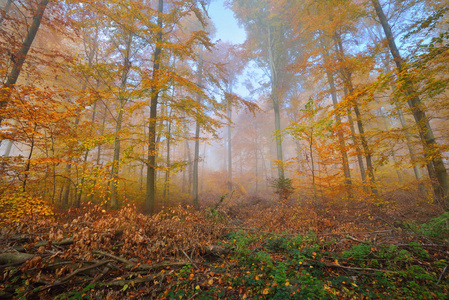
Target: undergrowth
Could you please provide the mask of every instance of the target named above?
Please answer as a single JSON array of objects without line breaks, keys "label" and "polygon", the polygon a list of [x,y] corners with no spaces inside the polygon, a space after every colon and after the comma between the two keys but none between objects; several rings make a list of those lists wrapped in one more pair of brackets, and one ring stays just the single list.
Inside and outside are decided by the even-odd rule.
[{"label": "undergrowth", "polygon": [[[357,222],[348,217],[345,223],[329,216],[320,216],[311,209],[303,210],[282,203],[275,207],[268,207],[256,212],[270,217],[269,222],[265,219],[246,219],[240,230],[235,227],[227,209],[218,206],[200,211],[187,207],[170,208],[153,216],[145,216],[136,212],[130,205],[117,212],[106,212],[101,207],[88,205],[80,210],[69,212],[55,220],[25,222],[3,229],[2,254],[12,253],[7,249],[16,249],[36,256],[28,262],[10,265],[3,263],[0,288],[0,298],[9,293],[17,299],[36,298],[73,299],[376,299],[447,299],[449,295],[448,264],[447,251],[448,213],[441,215],[423,224],[399,227],[379,227],[374,214],[368,214],[367,222]],[[103,261],[105,265],[85,273],[77,271]],[[297,228],[303,228],[302,233],[291,233]],[[305,216],[315,216],[312,223]],[[70,244],[60,244],[70,239]],[[260,227],[254,228],[257,220]]]}]

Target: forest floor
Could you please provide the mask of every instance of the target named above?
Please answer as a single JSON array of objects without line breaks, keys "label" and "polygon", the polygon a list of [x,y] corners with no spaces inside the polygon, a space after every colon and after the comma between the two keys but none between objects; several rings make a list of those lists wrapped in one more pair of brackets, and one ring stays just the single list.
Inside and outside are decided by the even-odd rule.
[{"label": "forest floor", "polygon": [[[87,205],[81,209],[62,212],[53,218],[28,217],[24,222],[2,227],[0,246],[0,299],[31,299],[304,299],[449,299],[449,214],[424,201],[396,200],[383,207],[363,202],[329,203],[317,207],[307,201],[282,203],[253,196],[228,204],[218,201],[201,210],[185,207],[168,208],[152,216],[141,215],[131,204],[118,211],[105,211],[101,206]],[[392,199],[407,199],[407,195],[392,195]]]}]

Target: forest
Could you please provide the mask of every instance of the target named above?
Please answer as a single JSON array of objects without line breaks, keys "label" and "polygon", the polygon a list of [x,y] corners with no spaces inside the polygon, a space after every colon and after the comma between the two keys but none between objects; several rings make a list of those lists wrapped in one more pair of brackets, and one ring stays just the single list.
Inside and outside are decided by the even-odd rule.
[{"label": "forest", "polygon": [[[449,1],[443,0],[67,0],[0,0],[0,299],[449,299]],[[220,38],[224,32],[235,39]],[[237,43],[240,33],[246,40]]]}]

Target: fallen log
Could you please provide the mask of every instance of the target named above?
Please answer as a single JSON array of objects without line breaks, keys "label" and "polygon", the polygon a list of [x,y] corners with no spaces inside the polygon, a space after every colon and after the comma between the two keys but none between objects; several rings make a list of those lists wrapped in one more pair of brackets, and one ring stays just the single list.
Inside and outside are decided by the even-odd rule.
[{"label": "fallen log", "polygon": [[30,259],[34,258],[36,255],[32,254],[17,252],[12,252],[10,253],[1,253],[0,256],[0,265],[1,263],[0,269],[3,268],[7,267],[21,264],[25,262]]}]

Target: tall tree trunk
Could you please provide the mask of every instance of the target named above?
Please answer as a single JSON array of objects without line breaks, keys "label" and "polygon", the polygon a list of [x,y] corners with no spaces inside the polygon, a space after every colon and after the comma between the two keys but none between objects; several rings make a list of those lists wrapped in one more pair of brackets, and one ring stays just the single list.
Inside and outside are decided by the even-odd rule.
[{"label": "tall tree trunk", "polygon": [[[412,137],[409,130],[402,110],[401,105],[396,97],[394,97],[394,103],[401,125],[406,140],[406,144],[410,155],[410,159],[412,164],[415,177],[419,181],[419,191],[421,196],[427,195],[427,191],[425,186],[423,182],[422,183],[423,176],[420,168],[418,162],[415,151],[412,145]],[[391,73],[390,64],[390,56],[387,54],[385,61],[385,69],[387,73]],[[391,82],[391,87],[393,91],[394,88],[394,84],[395,83]]]},{"label": "tall tree trunk", "polygon": [[[233,189],[232,162],[232,134],[231,130],[232,114],[232,107],[230,102],[228,98],[227,109],[227,116],[230,122],[227,127],[227,166],[228,186],[228,191],[230,191]],[[233,92],[232,91],[232,87],[229,88],[229,93]]]},{"label": "tall tree trunk", "polygon": [[125,108],[127,102],[126,87],[131,66],[130,60],[131,56],[131,51],[133,36],[132,32],[127,32],[126,48],[124,58],[124,67],[121,82],[119,94],[119,109],[116,121],[115,131],[114,138],[114,149],[112,165],[111,172],[111,184],[110,188],[111,196],[111,208],[116,210],[119,206],[118,199],[118,180],[120,165],[120,132],[122,127],[123,115]]},{"label": "tall tree trunk", "polygon": [[[366,172],[363,161],[363,158],[361,154],[361,151],[358,140],[357,140],[354,122],[352,117],[352,113],[350,108],[348,108],[347,111],[348,122],[349,122],[351,132],[351,136],[356,151],[356,155],[359,168],[361,175],[362,181],[366,183]],[[347,96],[347,92],[345,88],[345,99]]]},{"label": "tall tree trunk", "polygon": [[[199,206],[199,188],[198,175],[199,169],[200,135],[200,125],[198,120],[196,121],[195,136],[195,147],[194,151],[193,172],[193,187],[192,192],[193,200],[193,204],[197,209]],[[203,79],[203,50],[201,47],[197,73],[198,86],[202,89]],[[197,102],[201,104],[201,97],[199,93],[197,95]]]},{"label": "tall tree trunk", "polygon": [[434,183],[434,189],[436,197],[441,196],[441,200],[446,210],[449,210],[449,178],[441,154],[440,148],[436,140],[428,119],[425,112],[422,108],[421,104],[421,100],[417,95],[412,81],[408,75],[407,70],[403,67],[404,62],[396,45],[392,31],[387,19],[378,0],[371,0],[388,41],[389,48],[397,68],[398,74],[403,74],[403,76],[405,87],[405,94],[408,98],[408,102],[418,128],[426,153],[426,158],[432,163],[438,183]]},{"label": "tall tree trunk", "polygon": [[[351,104],[353,109],[356,115],[356,121],[362,145],[364,151],[368,174],[368,178],[370,185],[371,190],[374,195],[378,196],[377,189],[375,185],[374,168],[372,163],[372,159],[371,150],[369,146],[368,141],[366,138],[364,127],[360,111],[359,106],[356,99],[353,99]],[[345,87],[345,98],[353,94],[354,90],[352,82],[352,73],[345,67],[341,67],[340,71]],[[335,44],[340,63],[345,61],[345,55],[341,38],[339,34],[335,32]]]},{"label": "tall tree trunk", "polygon": [[158,0],[158,31],[156,41],[156,46],[154,54],[153,71],[150,108],[149,133],[148,165],[147,168],[147,179],[145,209],[148,213],[153,213],[154,208],[156,187],[155,185],[156,181],[156,142],[157,108],[159,93],[160,91],[158,87],[158,74],[161,67],[161,58],[162,48],[161,44],[163,40],[163,17],[162,17],[164,2],[163,0]]},{"label": "tall tree trunk", "polygon": [[334,109],[336,112],[335,119],[336,117],[336,123],[338,128],[337,133],[337,137],[339,142],[342,159],[344,175],[345,179],[345,183],[349,190],[351,183],[352,185],[348,158],[346,145],[343,134],[341,126],[341,116],[339,110],[338,103],[337,94],[335,86],[334,75],[328,71],[327,74],[328,81],[330,88],[333,105]]},{"label": "tall tree trunk", "polygon": [[[43,15],[48,4],[50,0],[41,0],[38,5],[35,15],[33,16],[33,20],[23,43],[20,49],[16,52],[15,57],[15,63],[14,63],[11,71],[8,76],[7,80],[3,87],[0,91],[0,110],[6,107],[10,97],[12,93],[12,90],[17,81],[20,74],[30,48],[34,40],[40,26]],[[3,120],[3,116],[0,115],[0,126]]]},{"label": "tall tree trunk", "polygon": [[275,61],[275,52],[273,48],[275,43],[273,39],[271,30],[271,26],[268,26],[268,49],[270,70],[271,92],[271,100],[272,100],[275,118],[275,128],[276,150],[277,164],[278,172],[278,176],[279,180],[285,180],[282,143],[282,139],[280,131],[281,130],[280,115],[279,82],[278,71],[279,71]]},{"label": "tall tree trunk", "polygon": [[258,184],[259,180],[258,167],[258,152],[257,154],[258,148],[258,139],[256,134],[255,141],[255,149],[254,153],[255,157],[255,177],[256,183],[255,192],[257,195],[258,191]]},{"label": "tall tree trunk", "polygon": [[163,198],[165,203],[169,195],[169,191],[170,185],[169,187],[170,181],[170,163],[171,133],[172,122],[171,121],[172,114],[172,110],[170,110],[168,124],[168,132],[166,136],[167,149],[166,158],[166,169],[164,187]]}]

